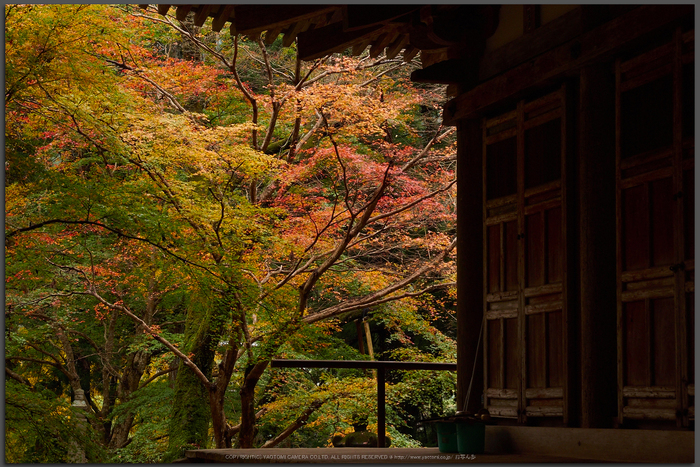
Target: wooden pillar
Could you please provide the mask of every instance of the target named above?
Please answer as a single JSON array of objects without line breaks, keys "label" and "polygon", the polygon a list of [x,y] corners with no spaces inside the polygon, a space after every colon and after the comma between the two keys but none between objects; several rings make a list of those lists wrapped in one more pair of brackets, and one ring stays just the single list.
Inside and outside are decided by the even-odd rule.
[{"label": "wooden pillar", "polygon": [[579,109],[578,199],[579,215],[579,266],[580,360],[581,397],[580,425],[586,428],[597,428],[610,427],[617,412],[616,273],[615,231],[615,80],[612,66],[601,64],[582,69],[580,74]]},{"label": "wooden pillar", "polygon": [[[483,335],[477,349],[483,316],[483,248],[482,163],[482,143],[481,120],[476,118],[463,120],[458,123],[457,205],[457,409],[475,413],[481,406],[481,398],[484,386],[483,379]],[[468,407],[465,407],[465,400],[473,373],[474,377]],[[475,360],[477,368],[473,371]]]},{"label": "wooden pillar", "polygon": [[359,319],[355,321],[356,327],[356,333],[358,341],[358,345],[360,354],[364,355],[365,354],[363,337],[364,333],[364,329],[363,329],[361,321]]},{"label": "wooden pillar", "polygon": [[377,378],[377,417],[378,421],[377,432],[377,447],[385,447],[386,430],[385,417],[386,413],[385,404],[385,368],[381,366],[376,370]]}]

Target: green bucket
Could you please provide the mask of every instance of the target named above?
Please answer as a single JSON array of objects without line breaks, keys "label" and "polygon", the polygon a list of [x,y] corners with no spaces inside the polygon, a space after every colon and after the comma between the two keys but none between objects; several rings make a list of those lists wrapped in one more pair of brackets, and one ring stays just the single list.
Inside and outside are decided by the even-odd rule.
[{"label": "green bucket", "polygon": [[478,422],[457,422],[456,425],[457,451],[461,454],[483,454],[485,449],[485,424]]},{"label": "green bucket", "polygon": [[439,451],[442,453],[457,453],[458,451],[456,424],[452,422],[437,422],[436,425]]}]

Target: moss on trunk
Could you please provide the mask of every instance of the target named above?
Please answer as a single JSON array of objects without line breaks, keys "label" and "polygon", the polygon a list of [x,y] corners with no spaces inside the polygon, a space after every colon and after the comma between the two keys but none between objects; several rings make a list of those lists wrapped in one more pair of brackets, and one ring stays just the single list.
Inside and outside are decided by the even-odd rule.
[{"label": "moss on trunk", "polygon": [[[212,418],[209,393],[213,388],[206,386],[191,369],[181,362],[178,371],[175,395],[169,429],[169,448],[163,462],[168,462],[184,457],[184,450],[207,448],[209,439],[208,433]],[[185,351],[206,377],[211,379],[216,348],[225,329],[225,323],[230,320],[231,309],[230,302],[225,296],[191,297],[185,327],[186,346]]]}]

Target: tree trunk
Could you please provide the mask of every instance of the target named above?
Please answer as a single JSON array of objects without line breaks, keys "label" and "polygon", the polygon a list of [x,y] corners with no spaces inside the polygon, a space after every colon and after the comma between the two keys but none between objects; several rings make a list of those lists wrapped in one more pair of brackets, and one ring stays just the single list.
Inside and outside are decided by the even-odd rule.
[{"label": "tree trunk", "polygon": [[255,410],[255,388],[259,380],[269,363],[269,361],[263,361],[254,365],[247,374],[243,385],[240,391],[241,407],[241,428],[239,434],[239,440],[240,448],[252,448],[256,429],[255,425],[256,421]]},{"label": "tree trunk", "polygon": [[[123,371],[117,390],[117,396],[122,403],[127,401],[138,388],[142,377],[145,370],[151,362],[151,351],[137,351],[129,356],[128,362]],[[121,448],[127,445],[129,441],[129,435],[132,428],[135,416],[134,412],[128,411],[122,421],[112,426],[108,444],[109,449]],[[149,291],[145,311],[144,320],[147,324],[151,324],[158,305],[160,301],[157,297],[157,283],[153,274],[149,281]],[[114,336],[114,329],[116,315],[113,314],[106,351],[108,355],[112,353]],[[138,333],[138,324],[135,329]]]},{"label": "tree trunk", "polygon": [[[207,444],[209,424],[211,420],[211,414],[209,404],[209,388],[205,388],[195,373],[182,362],[178,372],[176,389],[169,427],[169,446],[163,462],[168,463],[183,457],[185,448],[197,449],[206,448]],[[204,358],[195,358],[195,364],[206,363]]]},{"label": "tree trunk", "polygon": [[[123,403],[137,390],[142,376],[151,359],[150,352],[140,351],[133,354],[123,373],[117,392],[119,398]],[[134,413],[128,412],[122,421],[114,425],[112,429],[112,433],[109,442],[109,448],[112,449],[124,447],[128,444],[129,436],[134,420]]]},{"label": "tree trunk", "polygon": [[[175,397],[171,414],[169,430],[169,446],[164,461],[169,462],[182,457],[186,448],[207,448],[209,424],[212,420],[212,409],[223,410],[223,396],[220,404],[216,403],[211,407],[212,393],[217,391],[216,385],[205,386],[202,381],[193,370],[182,362],[178,370]],[[220,341],[225,324],[230,319],[231,309],[230,297],[227,291],[220,295],[204,297],[192,295],[185,325],[185,353],[193,355],[192,360],[203,374],[210,378],[214,361],[216,347]],[[217,429],[221,431],[220,417],[217,421]]]},{"label": "tree trunk", "polygon": [[231,436],[227,431],[227,423],[224,409],[224,405],[226,390],[229,384],[237,358],[238,350],[237,344],[239,337],[238,332],[233,332],[229,340],[229,347],[224,355],[223,361],[219,366],[219,375],[216,380],[214,387],[210,392],[210,407],[216,448],[231,448]]}]

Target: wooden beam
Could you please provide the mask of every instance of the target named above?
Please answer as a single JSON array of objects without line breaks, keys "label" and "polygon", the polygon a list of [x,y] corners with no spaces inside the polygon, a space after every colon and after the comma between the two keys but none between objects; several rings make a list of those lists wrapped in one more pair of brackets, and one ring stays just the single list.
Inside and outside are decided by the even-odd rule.
[{"label": "wooden beam", "polygon": [[374,58],[378,57],[385,48],[392,42],[395,37],[395,31],[387,31],[379,36],[371,45],[370,52],[370,57]]},{"label": "wooden beam", "polygon": [[259,5],[252,4],[248,5],[237,5],[235,8],[235,21],[237,33],[246,35],[252,32],[273,29],[279,27],[283,28],[294,22],[313,18],[319,15],[332,12],[341,7],[338,5],[289,5],[285,4],[271,5]]},{"label": "wooden beam", "polygon": [[307,20],[302,21],[298,21],[294,23],[289,27],[283,31],[284,36],[283,37],[283,47],[289,47],[295,40],[297,36],[303,29]]},{"label": "wooden beam", "polygon": [[342,31],[342,26],[339,22],[327,26],[298,34],[298,52],[300,59],[308,61],[316,59],[338,50],[344,50],[356,43],[376,36],[382,28],[381,26],[374,26],[360,30],[346,33]]},{"label": "wooden beam", "polygon": [[360,42],[353,44],[352,48],[352,52],[351,52],[353,56],[358,56],[369,46],[372,41],[371,38],[370,39],[366,39]]},{"label": "wooden beam", "polygon": [[411,81],[416,82],[443,84],[458,84],[470,81],[470,75],[474,77],[475,74],[473,70],[473,62],[461,59],[451,59],[436,63],[425,68],[416,70],[411,73]]},{"label": "wooden beam", "polygon": [[581,8],[577,8],[542,26],[532,33],[521,37],[504,45],[485,56],[480,65],[479,74],[479,79],[483,81],[541,54],[554,47],[570,40],[583,33],[582,24],[582,13]]},{"label": "wooden beam", "polygon": [[420,50],[408,44],[404,50],[403,59],[406,62],[410,62],[420,51]]},{"label": "wooden beam", "polygon": [[524,21],[523,28],[525,33],[528,34],[532,32],[537,29],[540,25],[540,9],[539,5],[529,4],[524,6]]},{"label": "wooden beam", "polygon": [[176,19],[179,21],[184,21],[186,18],[188,14],[192,9],[194,5],[178,5],[176,11]]},{"label": "wooden beam", "polygon": [[216,32],[220,32],[225,24],[225,23],[229,21],[233,21],[231,17],[234,11],[234,5],[224,5],[215,16],[212,22],[212,30]]},{"label": "wooden beam", "polygon": [[208,17],[210,12],[212,11],[213,5],[204,4],[200,5],[195,15],[194,22],[195,26],[202,27]]},{"label": "wooden beam", "polygon": [[346,32],[358,30],[371,26],[382,25],[418,10],[421,5],[376,5],[359,4],[355,5],[347,5],[343,7],[344,11],[343,27]]},{"label": "wooden beam", "polygon": [[160,4],[156,7],[158,8],[158,13],[161,15],[166,15],[170,8],[170,5],[164,4]]},{"label": "wooden beam", "polygon": [[587,33],[502,74],[487,82],[478,85],[468,92],[448,102],[445,107],[444,118],[445,123],[451,125],[458,119],[464,118],[504,99],[515,98],[522,92],[532,87],[562,76],[610,55],[631,42],[657,29],[685,16],[692,17],[694,13],[694,5],[646,5],[637,8]]},{"label": "wooden beam", "polygon": [[387,53],[387,58],[391,59],[395,58],[402,49],[408,44],[409,38],[408,34],[402,34],[391,44],[388,46]]},{"label": "wooden beam", "polygon": [[483,81],[518,65],[574,38],[622,14],[631,9],[632,5],[627,5],[627,10],[621,10],[619,5],[612,7],[608,5],[583,5],[539,27],[532,32],[508,43],[489,53],[480,63],[479,79]]},{"label": "wooden beam", "polygon": [[271,368],[342,368],[365,369],[375,369],[382,368],[392,370],[422,370],[445,371],[456,371],[457,367],[456,363],[430,362],[383,361],[347,360],[302,360],[280,359],[273,359],[271,362]]},{"label": "wooden beam", "polygon": [[274,28],[267,30],[265,35],[265,39],[264,41],[266,45],[271,45],[276,39],[281,32],[282,30],[282,26],[278,26]]}]

